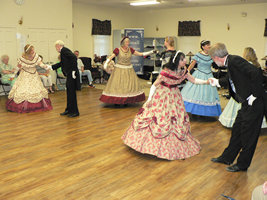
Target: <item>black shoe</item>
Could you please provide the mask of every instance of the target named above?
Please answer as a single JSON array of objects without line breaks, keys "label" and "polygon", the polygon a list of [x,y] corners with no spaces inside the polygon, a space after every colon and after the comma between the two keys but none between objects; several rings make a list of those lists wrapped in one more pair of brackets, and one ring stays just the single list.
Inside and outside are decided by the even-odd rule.
[{"label": "black shoe", "polygon": [[220,163],[228,165],[232,164],[231,163],[226,161],[220,156],[221,157],[213,158],[210,160],[213,162]]},{"label": "black shoe", "polygon": [[247,171],[247,169],[243,169],[239,168],[237,164],[234,164],[226,168],[227,171],[232,172],[245,171]]},{"label": "black shoe", "polygon": [[68,117],[72,118],[75,117],[79,116],[79,113],[70,113],[72,114],[68,114]]},{"label": "black shoe", "polygon": [[70,113],[68,111],[64,111],[65,112],[59,114],[62,115],[60,116],[67,115]]}]

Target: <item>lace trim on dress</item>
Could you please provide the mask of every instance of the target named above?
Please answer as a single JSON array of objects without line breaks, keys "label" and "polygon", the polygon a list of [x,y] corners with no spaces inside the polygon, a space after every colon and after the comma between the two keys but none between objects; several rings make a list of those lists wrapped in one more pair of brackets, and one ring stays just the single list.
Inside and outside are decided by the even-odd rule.
[{"label": "lace trim on dress", "polygon": [[21,67],[31,68],[36,66],[37,64],[38,66],[41,61],[41,59],[38,54],[35,54],[34,58],[31,60],[27,60],[26,58],[22,57],[19,58],[18,63],[19,64],[23,66]]}]

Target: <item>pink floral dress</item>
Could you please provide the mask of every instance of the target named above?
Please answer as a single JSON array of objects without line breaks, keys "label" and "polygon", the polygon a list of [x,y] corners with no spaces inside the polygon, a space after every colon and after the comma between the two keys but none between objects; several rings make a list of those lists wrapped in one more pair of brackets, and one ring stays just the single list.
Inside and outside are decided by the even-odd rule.
[{"label": "pink floral dress", "polygon": [[187,71],[181,71],[180,73],[168,70],[163,70],[160,74],[159,79],[160,77],[161,82],[158,86],[149,104],[144,104],[126,132],[122,137],[125,144],[139,152],[147,154],[151,154],[164,159],[172,160],[189,158],[199,153],[201,148],[198,140],[191,135],[189,117],[185,110],[184,104],[182,98],[178,85],[188,76]]}]

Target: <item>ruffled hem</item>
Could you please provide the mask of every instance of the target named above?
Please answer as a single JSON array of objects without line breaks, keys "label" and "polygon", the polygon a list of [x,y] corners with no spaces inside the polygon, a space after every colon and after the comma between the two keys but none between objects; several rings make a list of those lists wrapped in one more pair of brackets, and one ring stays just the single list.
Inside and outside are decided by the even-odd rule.
[{"label": "ruffled hem", "polygon": [[221,115],[218,120],[219,120],[221,124],[225,127],[230,128],[232,128],[233,124],[234,124],[235,118],[230,118],[222,117],[222,115]]},{"label": "ruffled hem", "polygon": [[135,131],[132,125],[122,137],[123,142],[128,146],[137,151],[144,154],[148,154],[153,155],[159,158],[170,160],[174,160],[185,159],[199,154],[201,149],[199,141],[193,138],[193,136],[188,133],[186,139],[187,140],[179,140],[175,134],[171,133],[167,137],[160,139],[154,137],[149,129],[150,128],[146,128]]},{"label": "ruffled hem", "polygon": [[52,110],[52,105],[50,99],[43,98],[40,102],[36,103],[31,103],[27,101],[21,102],[23,103],[16,104],[13,99],[9,99],[6,103],[6,107],[8,111],[10,111],[20,113],[25,113],[38,112]]},{"label": "ruffled hem", "polygon": [[[228,128],[232,128],[235,121],[236,115],[231,118],[232,117],[223,116],[223,114],[218,118],[220,119],[218,119],[223,126]],[[261,128],[267,128],[267,124],[265,116],[263,119]]]},{"label": "ruffled hem", "polygon": [[212,117],[216,116],[220,116],[221,112],[221,106],[219,104],[212,106],[201,105],[188,102],[184,101],[184,105],[185,105],[186,112],[188,112],[192,114],[203,116],[208,116]]},{"label": "ruffled hem", "polygon": [[143,93],[141,94],[136,96],[124,97],[109,96],[102,94],[100,98],[100,102],[101,101],[105,103],[114,104],[127,104],[141,102],[145,100],[145,94]]}]

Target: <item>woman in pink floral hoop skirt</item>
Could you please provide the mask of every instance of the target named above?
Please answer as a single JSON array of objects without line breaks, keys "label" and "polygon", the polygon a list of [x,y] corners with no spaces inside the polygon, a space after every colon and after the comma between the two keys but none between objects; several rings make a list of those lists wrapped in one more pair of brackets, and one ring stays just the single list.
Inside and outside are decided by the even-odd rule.
[{"label": "woman in pink floral hoop skirt", "polygon": [[208,81],[197,79],[190,75],[185,67],[186,60],[184,53],[177,51],[175,55],[170,60],[166,65],[155,82],[151,87],[149,96],[147,101],[140,110],[128,129],[122,137],[123,143],[141,153],[154,155],[160,158],[171,160],[183,159],[191,157],[198,154],[201,151],[200,142],[191,135],[189,117],[186,112],[180,91],[178,86],[184,79],[188,79],[191,82],[197,84],[208,84]]}]

